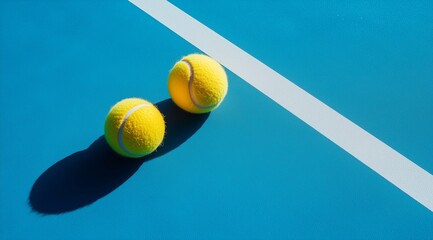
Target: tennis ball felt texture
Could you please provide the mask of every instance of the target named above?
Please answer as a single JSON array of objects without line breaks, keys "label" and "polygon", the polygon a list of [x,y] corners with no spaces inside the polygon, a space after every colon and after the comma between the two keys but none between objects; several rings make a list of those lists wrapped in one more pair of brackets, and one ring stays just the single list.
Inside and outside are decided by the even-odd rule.
[{"label": "tennis ball felt texture", "polygon": [[145,100],[137,98],[129,98],[121,101],[114,105],[109,112],[106,118],[105,125],[105,138],[112,149],[119,154],[126,157],[135,158],[142,157],[151,153],[162,143],[165,133],[165,124],[163,116],[157,108],[152,104]]},{"label": "tennis ball felt texture", "polygon": [[216,108],[220,105],[227,93],[228,87],[228,82],[226,73],[223,67],[215,60],[203,54],[192,54],[183,58],[174,65],[170,72],[168,80],[168,89],[171,97],[176,105],[188,112],[195,113],[204,113],[209,112]]}]

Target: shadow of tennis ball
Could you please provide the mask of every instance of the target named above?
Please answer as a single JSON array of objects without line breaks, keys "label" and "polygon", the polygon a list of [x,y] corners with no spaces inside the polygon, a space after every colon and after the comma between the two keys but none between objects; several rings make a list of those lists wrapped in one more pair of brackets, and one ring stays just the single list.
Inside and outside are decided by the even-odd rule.
[{"label": "shadow of tennis ball", "polygon": [[153,153],[142,158],[136,159],[131,159],[123,157],[115,153],[108,145],[103,135],[98,138],[86,149],[76,152],[60,160],[50,167],[40,175],[33,185],[29,195],[29,204],[33,211],[42,214],[59,214],[72,211],[94,203],[116,189],[129,179],[141,166],[145,162],[162,156],[177,148],[195,134],[201,127],[210,115],[208,114],[191,114],[184,111],[177,107],[169,98],[156,104],[158,108],[165,117],[166,125],[166,135],[162,145]]}]

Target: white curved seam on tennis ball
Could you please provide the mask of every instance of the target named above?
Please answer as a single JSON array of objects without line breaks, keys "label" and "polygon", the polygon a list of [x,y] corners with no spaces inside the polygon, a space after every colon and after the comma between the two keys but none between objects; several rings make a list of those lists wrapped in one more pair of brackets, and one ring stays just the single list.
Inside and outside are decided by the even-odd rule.
[{"label": "white curved seam on tennis ball", "polygon": [[130,109],[126,114],[122,120],[122,122],[118,132],[118,142],[120,147],[127,155],[137,157],[143,156],[142,155],[130,152],[124,145],[123,142],[123,130],[127,120],[132,114],[141,108],[146,106],[150,106],[150,104],[145,103],[136,106]]},{"label": "white curved seam on tennis ball", "polygon": [[283,76],[189,15],[168,1],[158,0],[128,0],[164,25],[205,53],[212,57],[227,68],[310,126],[400,189],[433,212],[433,175],[416,164],[348,119]]},{"label": "white curved seam on tennis ball", "polygon": [[190,73],[190,75],[188,83],[189,94],[192,101],[198,108],[200,108],[204,109],[213,107],[217,105],[218,104],[212,104],[207,106],[199,104],[197,100],[196,99],[193,89],[194,74],[194,70],[191,63],[187,60],[183,59],[180,61],[184,63],[188,66]]}]

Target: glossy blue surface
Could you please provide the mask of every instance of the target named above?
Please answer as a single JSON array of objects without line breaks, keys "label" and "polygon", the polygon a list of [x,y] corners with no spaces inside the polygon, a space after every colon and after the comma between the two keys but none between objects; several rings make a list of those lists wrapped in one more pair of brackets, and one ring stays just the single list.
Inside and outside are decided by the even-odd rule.
[{"label": "glossy blue surface", "polygon": [[[0,239],[267,239],[312,238],[345,239],[360,238],[401,239],[433,239],[433,214],[421,205],[229,71],[230,88],[224,103],[208,116],[192,116],[184,113],[170,103],[166,83],[167,75],[173,64],[183,56],[198,50],[127,1],[48,1],[2,0],[0,4],[0,184]],[[433,43],[433,4],[429,1],[324,1],[212,1],[173,0],[173,3],[329,105],[428,171],[433,173]],[[155,155],[135,162],[120,158],[109,150],[102,136],[105,117],[110,107],[125,97],[142,97],[157,104],[167,117],[168,131],[164,146]]]}]

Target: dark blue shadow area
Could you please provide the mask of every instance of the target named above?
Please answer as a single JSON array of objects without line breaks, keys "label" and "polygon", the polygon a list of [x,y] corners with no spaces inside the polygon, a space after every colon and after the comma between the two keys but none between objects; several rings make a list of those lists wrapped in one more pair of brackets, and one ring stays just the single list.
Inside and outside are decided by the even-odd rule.
[{"label": "dark blue shadow area", "polygon": [[93,203],[116,189],[129,179],[140,167],[145,162],[160,157],[178,147],[192,136],[204,123],[210,114],[202,114],[198,115],[187,113],[176,106],[169,98],[156,104],[165,117],[166,125],[166,135],[162,146],[155,152],[145,157],[138,159],[130,159],[120,156],[112,151],[106,142],[104,136],[101,136],[92,143],[87,149],[76,152],[57,162],[40,175],[33,185],[29,197],[29,204],[34,211],[43,214],[59,214],[75,210]]}]

